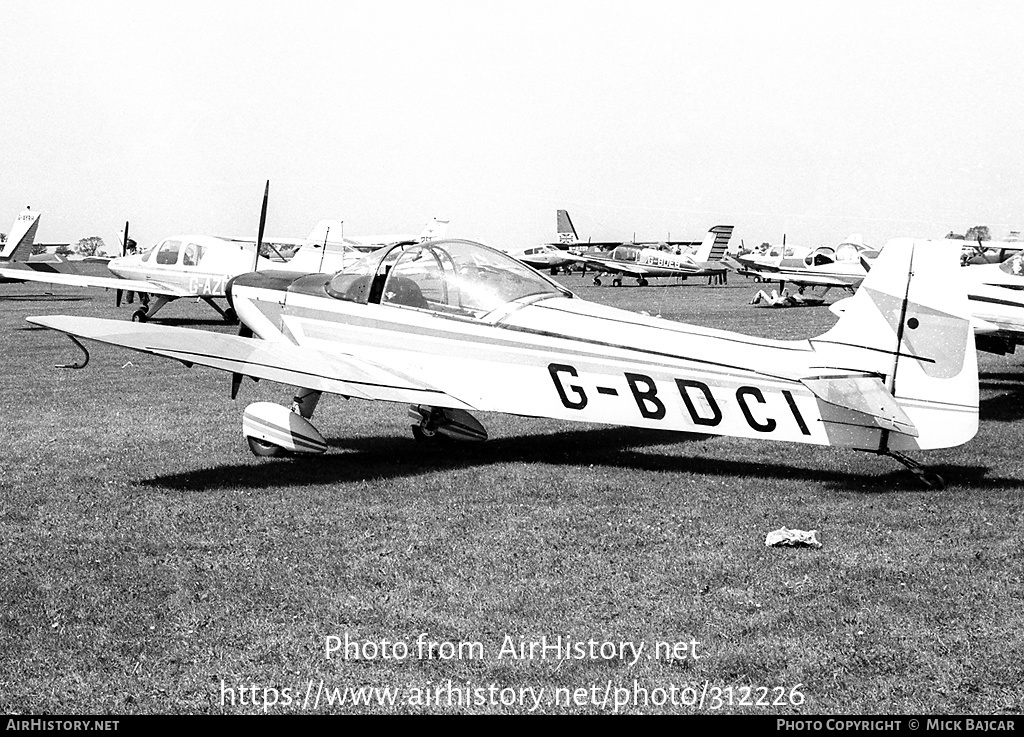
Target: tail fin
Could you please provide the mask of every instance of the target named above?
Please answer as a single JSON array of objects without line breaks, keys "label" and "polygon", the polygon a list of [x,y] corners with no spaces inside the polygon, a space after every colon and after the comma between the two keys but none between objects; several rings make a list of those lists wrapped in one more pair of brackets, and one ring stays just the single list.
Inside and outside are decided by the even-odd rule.
[{"label": "tail fin", "polygon": [[438,240],[444,238],[449,222],[448,220],[440,220],[435,217],[431,221],[427,223],[424,229],[419,236],[418,241],[422,243],[427,241]]},{"label": "tail fin", "polygon": [[0,261],[12,261],[27,260],[33,245],[41,213],[27,209],[17,216],[6,242],[0,252]]},{"label": "tail fin", "polygon": [[558,243],[569,244],[578,242],[578,236],[567,211],[560,208],[557,212],[557,225]]},{"label": "tail fin", "polygon": [[321,220],[314,227],[307,237],[307,242],[313,244],[317,244],[322,247],[326,245],[329,247],[333,244],[343,244],[343,221],[339,220]]},{"label": "tail fin", "polygon": [[[805,378],[804,383],[824,402],[889,419],[876,424],[893,431],[882,433],[879,451],[951,447],[968,441],[977,432],[979,390],[976,352],[966,292],[959,277],[959,246],[938,241],[890,240],[834,328],[811,342],[826,367],[847,366],[850,371],[823,370],[823,376]],[[877,383],[875,413],[842,401],[854,392],[844,392],[844,385],[869,380]],[[893,418],[892,399],[905,416]]]},{"label": "tail fin", "polygon": [[730,225],[717,225],[709,230],[694,255],[694,260],[698,262],[709,262],[720,261],[726,253],[734,227]]}]

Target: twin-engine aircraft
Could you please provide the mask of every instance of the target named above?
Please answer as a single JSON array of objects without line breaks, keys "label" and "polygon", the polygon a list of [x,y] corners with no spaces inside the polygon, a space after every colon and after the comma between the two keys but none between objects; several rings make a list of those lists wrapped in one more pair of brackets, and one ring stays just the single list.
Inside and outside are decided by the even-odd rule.
[{"label": "twin-engine aircraft", "polygon": [[679,277],[723,275],[729,270],[723,261],[734,226],[728,225],[718,225],[709,230],[703,241],[694,253],[676,252],[659,248],[649,248],[630,245],[621,245],[614,248],[608,257],[591,252],[580,255],[566,254],[568,258],[584,264],[584,268],[598,272],[592,282],[598,286],[602,284],[601,273],[612,274],[612,286],[621,286],[623,277],[628,276],[636,278],[639,286],[647,286],[650,278],[663,277]]},{"label": "twin-engine aircraft", "polygon": [[908,466],[928,485],[941,487],[942,479],[905,456],[905,452],[950,447],[967,442],[977,432],[979,391],[975,348],[955,247],[899,239],[888,244],[845,314],[832,329],[815,339],[792,341],[769,340],[645,316],[580,300],[559,284],[501,252],[467,240],[444,240],[380,250],[334,274],[297,275],[266,271],[233,278],[226,291],[244,327],[238,336],[189,329],[71,316],[29,317],[30,322],[78,337],[232,372],[232,397],[244,375],[296,386],[291,408],[264,401],[249,405],[243,415],[243,434],[256,455],[323,453],[329,444],[310,421],[323,391],[348,397],[410,404],[414,436],[425,440],[442,436],[483,441],[488,433],[471,412],[491,412],[851,448],[891,456]]}]

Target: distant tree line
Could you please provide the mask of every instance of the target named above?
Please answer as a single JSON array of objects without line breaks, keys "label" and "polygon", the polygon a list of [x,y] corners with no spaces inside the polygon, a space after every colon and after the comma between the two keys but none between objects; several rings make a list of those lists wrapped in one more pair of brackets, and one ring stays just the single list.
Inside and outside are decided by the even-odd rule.
[{"label": "distant tree line", "polygon": [[945,238],[974,241],[987,241],[992,240],[988,226],[981,225],[975,226],[968,229],[965,234],[956,234],[951,231]]},{"label": "distant tree line", "polygon": [[[57,247],[55,252],[60,255],[78,254],[84,256],[94,256],[104,251],[105,245],[103,239],[98,236],[91,236],[79,240],[74,245],[64,244]],[[46,246],[41,244],[36,244],[32,246],[31,254],[36,255],[46,252]]]}]

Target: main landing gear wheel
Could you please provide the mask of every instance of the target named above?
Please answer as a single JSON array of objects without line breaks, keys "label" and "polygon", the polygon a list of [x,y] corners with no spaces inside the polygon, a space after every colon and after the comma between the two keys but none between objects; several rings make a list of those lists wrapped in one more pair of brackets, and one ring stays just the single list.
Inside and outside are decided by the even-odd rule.
[{"label": "main landing gear wheel", "polygon": [[288,454],[287,450],[279,446],[264,441],[252,436],[247,436],[246,439],[251,452],[258,457],[280,457]]},{"label": "main landing gear wheel", "polygon": [[623,284],[621,278],[617,278],[613,279],[612,284],[615,287],[619,287]]},{"label": "main landing gear wheel", "polygon": [[649,283],[647,279],[641,277],[638,281],[638,285],[642,287],[648,286]]},{"label": "main landing gear wheel", "polygon": [[419,442],[436,442],[445,439],[446,436],[434,430],[426,428],[419,424],[410,425],[414,439]]},{"label": "main landing gear wheel", "polygon": [[599,277],[594,277],[593,282],[594,285],[599,286],[603,283]]},{"label": "main landing gear wheel", "polygon": [[233,308],[228,308],[224,313],[224,318],[226,322],[231,323],[237,323],[238,319],[237,314]]},{"label": "main landing gear wheel", "polygon": [[148,321],[148,317],[147,313],[145,309],[138,309],[133,312],[131,320],[134,322],[144,323]]}]

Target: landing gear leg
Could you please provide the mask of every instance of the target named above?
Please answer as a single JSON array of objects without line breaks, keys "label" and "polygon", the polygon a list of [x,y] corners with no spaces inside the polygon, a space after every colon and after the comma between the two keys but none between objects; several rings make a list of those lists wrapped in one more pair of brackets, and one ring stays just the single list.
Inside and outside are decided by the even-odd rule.
[{"label": "landing gear leg", "polygon": [[143,301],[143,307],[134,311],[131,317],[132,321],[142,323],[146,322],[150,319],[164,306],[170,301],[170,298],[161,295],[156,297],[151,304],[148,298]]},{"label": "landing gear leg", "polygon": [[222,309],[211,297],[201,297],[201,299],[218,312],[225,321],[232,324],[238,321],[237,316],[233,308]]},{"label": "landing gear leg", "polygon": [[322,392],[315,390],[298,387],[292,401],[291,410],[297,414],[308,420],[312,417],[320,399]]},{"label": "landing gear leg", "polygon": [[928,488],[938,490],[945,489],[945,484],[944,479],[937,473],[926,470],[924,466],[900,452],[891,450],[887,450],[882,453],[891,457],[906,467]]}]

